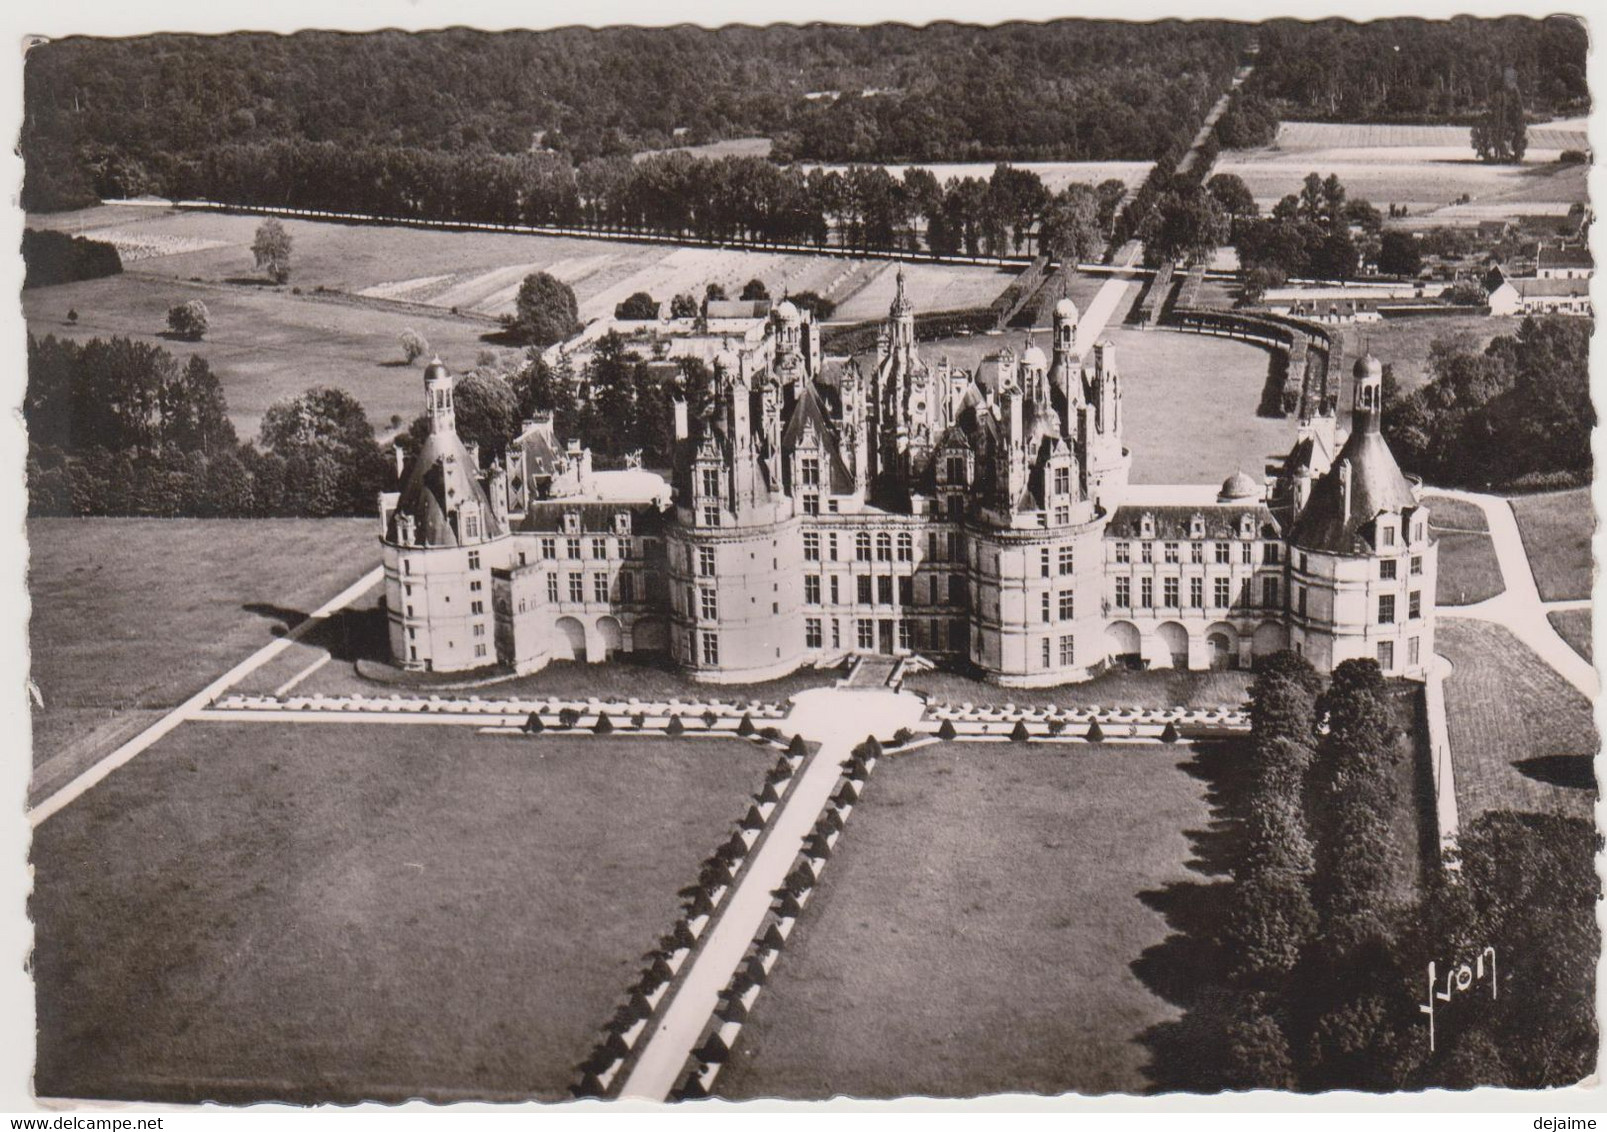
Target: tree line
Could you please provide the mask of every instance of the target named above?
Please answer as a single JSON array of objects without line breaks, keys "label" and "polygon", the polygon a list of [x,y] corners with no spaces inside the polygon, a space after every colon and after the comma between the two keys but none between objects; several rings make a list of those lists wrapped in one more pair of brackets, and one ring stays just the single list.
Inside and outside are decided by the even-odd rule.
[{"label": "tree line", "polygon": [[67,200],[120,195],[112,185],[172,186],[175,166],[198,161],[212,147],[261,146],[280,139],[361,148],[375,144],[428,153],[517,156],[545,149],[573,164],[755,134],[772,138],[782,159],[807,161],[1141,160],[1193,129],[1228,78],[1247,31],[1233,23],[1062,20],[1044,24],[836,27],[617,28],[485,33],[462,28],[429,32],[168,35],[114,40],[73,37],[32,47],[25,59],[22,146],[29,172],[29,208],[68,207]]},{"label": "tree line", "polygon": [[1387,380],[1384,432],[1402,467],[1435,483],[1476,487],[1588,482],[1592,470],[1591,435],[1596,419],[1589,385],[1589,347],[1593,321],[1557,315],[1547,318],[1526,317],[1515,335],[1496,336],[1481,352],[1472,341],[1460,338],[1440,339],[1431,344],[1427,369],[1430,377],[1422,387],[1403,395]]},{"label": "tree line", "polygon": [[1343,20],[1310,22],[1282,19],[1258,24],[1260,51],[1255,71],[1245,85],[1245,94],[1271,103],[1283,118],[1344,122],[1471,123],[1497,92],[1513,82],[1528,94],[1529,109],[1546,117],[1588,112],[1591,101],[1586,79],[1587,34],[1582,20],[1569,15],[1538,20],[1522,17],[1483,19],[1461,17],[1446,21],[1388,19],[1359,23]]},{"label": "tree line", "polygon": [[[1593,914],[1600,887],[1592,866],[1598,838],[1588,822],[1543,814],[1485,813],[1463,828],[1459,841],[1460,872],[1431,867],[1415,886],[1402,853],[1416,850],[1391,827],[1417,808],[1403,792],[1402,762],[1409,748],[1391,686],[1371,659],[1339,664],[1327,686],[1304,658],[1285,651],[1264,661],[1250,690],[1252,730],[1241,782],[1225,795],[1239,825],[1231,850],[1231,876],[1212,926],[1197,928],[1187,1014],[1151,1033],[1161,1086],[1210,1091],[1251,1089],[1372,1091],[1489,1085],[1531,1089],[1572,1084],[1591,1072],[1595,1062],[1594,967],[1599,938]],[[1477,989],[1449,1004],[1430,999],[1428,964],[1442,974],[1483,954],[1494,947],[1495,962]],[[1499,1010],[1473,1000],[1499,978]],[[1440,1010],[1432,1051],[1423,1003]]]},{"label": "tree line", "polygon": [[25,228],[21,245],[25,268],[24,289],[105,277],[121,273],[122,263],[116,247],[111,244],[54,230]]}]

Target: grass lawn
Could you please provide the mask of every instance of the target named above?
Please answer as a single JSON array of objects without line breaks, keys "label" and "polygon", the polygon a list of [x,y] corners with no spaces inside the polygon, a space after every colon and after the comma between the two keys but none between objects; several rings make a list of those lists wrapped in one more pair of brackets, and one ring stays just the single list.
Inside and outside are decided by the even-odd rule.
[{"label": "grass lawn", "polygon": [[1431,511],[1431,524],[1437,531],[1448,530],[1488,532],[1488,523],[1483,509],[1475,503],[1451,497],[1426,493],[1423,497],[1423,503]]},{"label": "grass lawn", "polygon": [[817,890],[716,1085],[731,1098],[923,1095],[961,1097],[1002,1092],[1137,1092],[1146,1088],[1144,1032],[1179,1012],[1150,987],[1141,957],[1168,938],[1167,894],[1201,880],[1197,840],[1212,824],[1206,789],[1188,748],[1057,747],[946,743],[886,759],[877,769]]},{"label": "grass lawn", "polygon": [[[1414,390],[1427,382],[1431,376],[1426,369],[1431,345],[1438,340],[1466,340],[1472,350],[1482,352],[1494,337],[1514,335],[1522,321],[1516,316],[1491,317],[1482,315],[1460,314],[1441,316],[1424,316],[1387,319],[1350,331],[1347,353],[1353,360],[1363,345],[1383,362],[1390,365],[1403,393]],[[1349,404],[1349,374],[1347,365],[1346,382],[1342,404]],[[1428,293],[1437,294],[1439,285],[1431,285]]]},{"label": "grass lawn", "polygon": [[1447,714],[1460,820],[1465,825],[1490,808],[1553,812],[1590,819],[1595,801],[1591,762],[1599,748],[1590,702],[1502,627],[1481,622],[1442,619],[1437,630],[1436,650],[1452,662],[1455,670],[1445,683]]},{"label": "grass lawn", "polygon": [[1550,601],[1586,599],[1591,596],[1593,565],[1591,545],[1595,524],[1590,488],[1579,488],[1562,491],[1509,497],[1542,599]]},{"label": "grass lawn", "polygon": [[39,1048],[36,1088],[41,1095],[229,1102],[561,1097],[642,959],[677,915],[677,891],[727,830],[773,757],[745,743],[680,740],[487,737],[443,727],[190,722],[35,831],[32,853]]},{"label": "grass lawn", "polygon": [[1438,573],[1436,585],[1437,604],[1451,606],[1473,604],[1502,593],[1505,588],[1503,578],[1490,536],[1486,534],[1439,530],[1439,515],[1431,513],[1431,525],[1434,529],[1438,545]]},{"label": "grass lawn", "polygon": [[31,621],[30,626],[31,674],[45,705],[34,709],[35,764],[63,753],[86,764],[127,736],[123,712],[175,706],[378,564],[377,528],[370,520],[198,520],[86,518],[29,520]]},{"label": "grass lawn", "polygon": [[1587,608],[1549,612],[1547,616],[1553,627],[1566,642],[1588,661],[1593,661],[1593,645],[1592,641],[1593,627],[1592,610]]},{"label": "grass lawn", "polygon": [[1117,668],[1086,682],[1039,689],[1005,688],[952,672],[937,670],[909,675],[904,682],[904,690],[926,694],[935,700],[951,703],[1039,705],[1054,703],[1058,706],[1151,707],[1185,706],[1192,707],[1241,706],[1253,676],[1248,671],[1187,671],[1171,669],[1137,672]]}]

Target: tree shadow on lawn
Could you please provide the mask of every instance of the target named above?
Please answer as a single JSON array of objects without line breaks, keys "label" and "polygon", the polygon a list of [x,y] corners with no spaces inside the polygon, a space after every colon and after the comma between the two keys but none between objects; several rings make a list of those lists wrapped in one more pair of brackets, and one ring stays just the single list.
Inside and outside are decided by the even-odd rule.
[{"label": "tree shadow on lawn", "polygon": [[1538,781],[1560,787],[1588,791],[1595,797],[1598,790],[1593,766],[1594,756],[1573,754],[1540,756],[1516,761],[1513,765],[1523,774]]},{"label": "tree shadow on lawn", "polygon": [[[308,645],[326,650],[334,660],[350,662],[365,660],[388,662],[390,657],[389,634],[385,609],[378,607],[362,609],[346,608],[335,611],[308,632],[301,640]],[[308,615],[301,611],[267,603],[247,603],[241,607],[246,611],[280,623],[273,635],[283,636],[307,620]]]},{"label": "tree shadow on lawn", "polygon": [[1150,1051],[1151,1063],[1143,1070],[1152,1082],[1150,1092],[1197,1090],[1213,1075],[1208,1065],[1213,1051],[1199,1039],[1197,1015],[1226,980],[1230,957],[1218,941],[1231,883],[1229,865],[1238,855],[1241,838],[1241,814],[1250,771],[1250,745],[1247,739],[1200,744],[1179,768],[1206,783],[1211,817],[1206,829],[1185,831],[1195,855],[1187,867],[1206,879],[1175,881],[1137,895],[1146,906],[1162,914],[1172,934],[1144,951],[1129,967],[1144,986],[1155,995],[1185,1011],[1181,1019],[1148,1027],[1137,1039]]}]

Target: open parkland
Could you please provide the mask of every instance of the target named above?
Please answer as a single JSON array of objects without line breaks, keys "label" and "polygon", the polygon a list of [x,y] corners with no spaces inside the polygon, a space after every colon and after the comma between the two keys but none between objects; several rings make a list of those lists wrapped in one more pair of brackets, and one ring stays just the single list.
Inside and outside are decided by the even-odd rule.
[{"label": "open parkland", "polygon": [[[566,664],[494,683],[378,679],[387,652],[376,523],[358,520],[35,519],[30,522],[34,890],[40,1096],[191,1102],[730,1097],[1151,1091],[1176,1085],[1163,1033],[1188,1007],[1188,919],[1224,877],[1222,797],[1242,771],[1246,672],[1116,672],[1084,685],[1011,693],[954,673],[863,663],[750,687],[702,687],[655,666]],[[295,287],[244,280],[255,217],[125,204],[33,220],[117,244],[123,275],[23,292],[29,331],[83,338],[124,334],[207,355],[247,436],[268,406],[316,381],[350,389],[383,432],[417,406],[416,376],[396,342],[411,327],[456,366],[491,345],[522,277],[543,269],[573,286],[586,319],[642,289],[660,296],[749,280],[831,298],[847,323],[881,314],[895,286],[890,260],[293,220]],[[1594,523],[1588,489],[1506,497],[1428,490],[1440,550],[1439,653],[1460,820],[1497,808],[1589,816],[1594,805],[1590,590]],[[1145,280],[1120,273],[1073,276],[1071,295],[1084,310],[1101,298],[1124,369],[1135,484],[1188,483],[1262,468],[1290,447],[1292,422],[1257,416],[1269,355],[1251,344],[1128,325]],[[1500,175],[1440,151],[1466,144],[1421,131],[1286,123],[1270,149],[1222,156],[1269,203],[1331,164],[1360,195],[1412,204],[1440,222],[1575,199],[1569,171]],[[907,283],[922,311],[985,307],[1011,280],[1000,267],[919,264]],[[1416,872],[1432,866],[1443,822],[1423,741],[1392,826]],[[1511,333],[1503,319],[1462,327],[1395,321],[1369,331],[1369,343],[1411,386],[1441,332]],[[207,302],[213,330],[193,347],[160,335],[167,307],[194,296]],[[973,365],[1001,339],[981,334],[921,344],[924,355]]]}]

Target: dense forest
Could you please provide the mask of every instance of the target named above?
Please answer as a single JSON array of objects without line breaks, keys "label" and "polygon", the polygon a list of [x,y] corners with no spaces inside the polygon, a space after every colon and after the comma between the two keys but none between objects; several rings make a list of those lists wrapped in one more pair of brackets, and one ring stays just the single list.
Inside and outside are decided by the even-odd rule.
[{"label": "dense forest", "polygon": [[1044,25],[827,27],[586,29],[490,34],[461,29],[430,33],[165,36],[125,40],[69,39],[32,48],[25,63],[25,119],[22,137],[30,208],[67,207],[93,196],[135,191],[172,195],[222,148],[327,142],[346,149],[405,148],[421,154],[525,155],[549,150],[566,164],[745,135],[772,137],[779,157],[812,160],[1147,159],[1192,133],[1227,82],[1247,32],[1241,24],[1060,21]]},{"label": "dense forest", "polygon": [[1488,98],[1514,78],[1530,114],[1541,117],[1586,113],[1590,103],[1586,77],[1587,33],[1577,18],[1559,16],[1542,20],[1514,17],[1493,20],[1462,17],[1448,21],[1393,19],[1360,24],[1339,20],[1312,22],[1277,20],[1259,25],[1260,55],[1246,92],[1275,105],[1284,118],[1346,122],[1470,123],[1483,109]]}]

